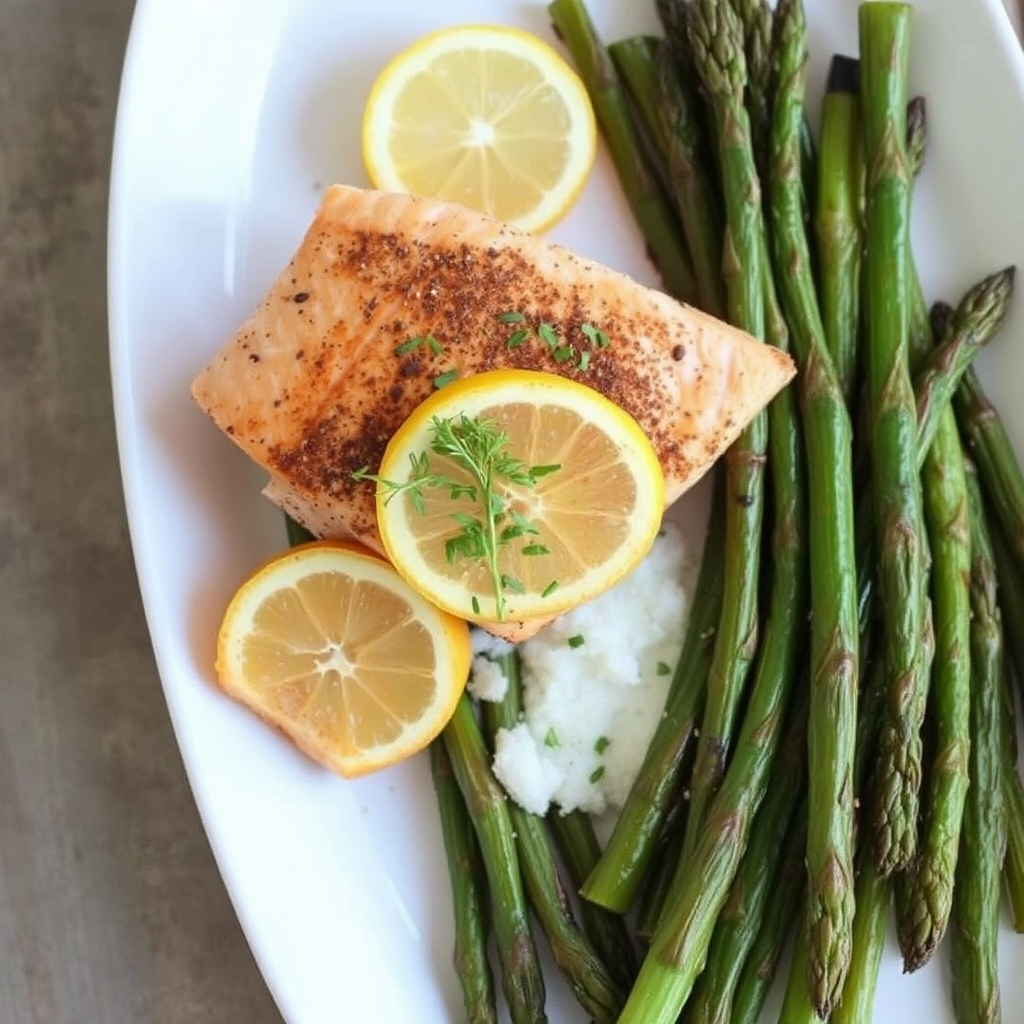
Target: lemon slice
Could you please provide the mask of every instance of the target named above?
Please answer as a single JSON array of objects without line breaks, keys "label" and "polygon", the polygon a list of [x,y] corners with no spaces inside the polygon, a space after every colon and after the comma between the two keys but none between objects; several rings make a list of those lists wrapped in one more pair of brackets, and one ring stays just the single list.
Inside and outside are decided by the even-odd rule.
[{"label": "lemon slice", "polygon": [[580,193],[595,158],[596,132],[593,111],[583,83],[552,48],[526,32],[498,26],[463,26],[432,33],[395,57],[376,81],[364,111],[362,131],[363,158],[370,178],[376,188],[444,199],[484,212],[528,231],[541,231],[562,217]]},{"label": "lemon slice", "polygon": [[[408,582],[441,608],[480,623],[551,617],[602,592],[637,565],[654,541],[663,512],[664,484],[658,457],[642,429],[629,414],[590,387],[548,373],[520,370],[497,370],[468,377],[444,387],[421,404],[395,434],[385,452],[378,475],[377,516],[382,540],[390,560]],[[473,458],[489,450],[491,456],[473,469]]]},{"label": "lemon slice", "polygon": [[426,746],[448,722],[466,681],[471,656],[467,624],[434,608],[409,586],[382,559],[340,542],[315,542],[294,549],[270,561],[243,584],[228,607],[219,633],[216,665],[218,681],[225,691],[282,731],[314,760],[346,777],[354,777],[400,761]]}]

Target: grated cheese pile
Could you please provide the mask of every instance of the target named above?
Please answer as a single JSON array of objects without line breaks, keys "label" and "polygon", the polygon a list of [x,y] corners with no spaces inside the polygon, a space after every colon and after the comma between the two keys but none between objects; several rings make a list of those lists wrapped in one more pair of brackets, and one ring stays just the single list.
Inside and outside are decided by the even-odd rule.
[{"label": "grated cheese pile", "polygon": [[[641,763],[658,720],[681,651],[694,569],[678,526],[667,522],[645,561],[614,588],[556,620],[539,635],[519,645],[523,676],[525,719],[513,729],[498,732],[493,769],[511,797],[528,811],[543,815],[553,802],[564,812],[579,809],[595,814],[622,806]],[[488,657],[509,650],[509,645],[477,632],[470,692],[479,699],[500,700],[505,692],[504,674]]]}]

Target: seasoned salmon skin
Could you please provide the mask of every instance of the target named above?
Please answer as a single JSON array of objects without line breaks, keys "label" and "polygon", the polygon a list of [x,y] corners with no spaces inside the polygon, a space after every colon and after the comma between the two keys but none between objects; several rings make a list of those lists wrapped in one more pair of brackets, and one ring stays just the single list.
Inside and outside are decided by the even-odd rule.
[{"label": "seasoned salmon skin", "polygon": [[519,232],[491,218],[450,203],[337,185],[328,189],[300,247],[258,307],[192,384],[193,397],[227,435],[270,474],[266,495],[319,537],[352,537],[382,553],[375,520],[373,484],[353,481],[352,472],[364,466],[376,470],[387,441],[417,405],[447,379],[497,368],[522,368],[559,373],[596,388],[631,413],[652,440],[663,468],[669,505],[700,479],[750,421],[795,374],[790,357],[717,320],[551,242]]}]

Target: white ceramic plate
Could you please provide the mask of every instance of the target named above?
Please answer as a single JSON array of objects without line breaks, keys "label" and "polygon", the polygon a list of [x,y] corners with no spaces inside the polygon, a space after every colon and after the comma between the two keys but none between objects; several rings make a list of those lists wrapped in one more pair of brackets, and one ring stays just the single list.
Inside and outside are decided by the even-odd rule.
[{"label": "white ceramic plate", "polygon": [[[248,940],[288,1024],[445,1022],[462,1016],[450,961],[452,938],[448,885],[428,773],[423,758],[359,782],[345,782],[320,770],[211,686],[215,630],[233,589],[257,563],[286,544],[280,514],[261,497],[262,475],[191,405],[189,381],[255,304],[298,243],[325,183],[366,183],[359,155],[359,118],[371,82],[390,55],[427,31],[448,24],[482,20],[519,25],[551,39],[544,6],[536,0],[381,0],[359,5],[346,0],[139,0],[125,69],[114,156],[109,255],[112,370],[124,483],[140,583],[169,708],[203,820]],[[1013,261],[1024,266],[1024,65],[998,0],[926,0],[920,4],[913,49],[913,88],[929,96],[929,162],[915,196],[916,247],[929,296],[955,297],[981,274]],[[578,206],[551,235],[590,256],[654,283],[604,154]],[[893,953],[884,962],[875,1015],[878,1024],[908,1020],[952,1021],[946,967],[937,965],[905,980]],[[985,377],[1024,451],[1024,406],[1017,391],[1024,376],[1024,311],[1019,299],[1010,326],[982,360]],[[851,0],[811,0],[812,96],[818,95],[828,54],[856,49],[856,4]],[[655,27],[651,1],[591,0],[596,20],[608,39]],[[1024,941],[1005,930],[1002,945],[1005,1020],[1024,1020]],[[584,1020],[551,972],[550,1018],[554,1024]]]}]

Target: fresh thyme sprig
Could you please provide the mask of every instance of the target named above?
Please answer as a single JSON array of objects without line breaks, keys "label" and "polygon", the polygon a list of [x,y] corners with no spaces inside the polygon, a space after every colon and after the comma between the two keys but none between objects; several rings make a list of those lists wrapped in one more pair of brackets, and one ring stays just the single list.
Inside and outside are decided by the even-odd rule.
[{"label": "fresh thyme sprig", "polygon": [[[452,565],[462,559],[484,562],[493,583],[497,620],[504,620],[506,612],[506,592],[523,593],[525,588],[519,579],[501,571],[499,564],[500,549],[520,539],[527,539],[520,553],[529,557],[549,554],[548,548],[534,539],[540,532],[531,520],[510,507],[509,485],[533,488],[539,479],[562,468],[557,464],[530,466],[508,452],[508,435],[493,420],[461,414],[450,418],[433,417],[430,428],[432,435],[429,450],[410,454],[411,469],[408,480],[399,482],[380,477],[364,467],[351,474],[356,481],[371,480],[386,490],[385,504],[400,494],[407,494],[415,512],[425,514],[424,491],[445,490],[452,501],[466,500],[476,507],[471,511],[455,511],[450,514],[459,530],[445,541],[445,558]],[[433,467],[432,454],[448,460],[468,473],[472,482],[459,481]],[[472,612],[479,614],[479,600],[472,597]],[[544,595],[555,588],[550,584]]]}]

